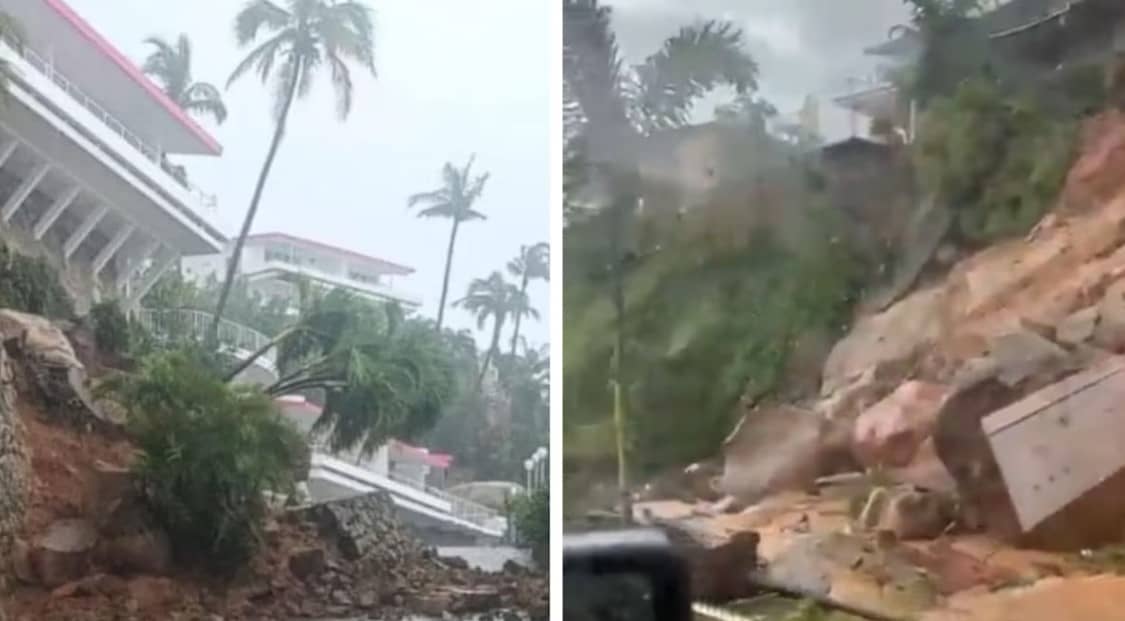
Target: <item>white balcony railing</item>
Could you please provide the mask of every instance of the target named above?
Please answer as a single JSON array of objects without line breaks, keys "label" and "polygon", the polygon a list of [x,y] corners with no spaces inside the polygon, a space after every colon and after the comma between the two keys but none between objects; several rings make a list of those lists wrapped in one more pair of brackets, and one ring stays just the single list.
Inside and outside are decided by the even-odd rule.
[{"label": "white balcony railing", "polygon": [[276,270],[301,276],[313,282],[319,281],[333,287],[342,287],[359,293],[390,300],[394,300],[407,305],[416,306],[421,305],[421,299],[417,296],[406,293],[386,285],[357,280],[340,273],[335,273],[285,260],[275,257],[271,257],[264,260],[258,267],[262,270]]},{"label": "white balcony railing", "polygon": [[10,46],[26,63],[47,78],[98,119],[108,128],[145,157],[157,165],[167,176],[190,192],[200,205],[214,212],[217,207],[216,195],[205,192],[181,176],[174,174],[159,150],[128,129],[125,125],[79,88],[70,80],[56,69],[53,64],[26,45]]},{"label": "white balcony railing", "polygon": [[[209,312],[190,309],[139,309],[136,313],[136,318],[142,327],[160,338],[202,340],[214,316]],[[222,318],[219,327],[219,343],[227,349],[248,354],[258,351],[272,340],[266,335],[241,324]],[[270,349],[258,361],[271,370],[276,369],[276,349]]]}]

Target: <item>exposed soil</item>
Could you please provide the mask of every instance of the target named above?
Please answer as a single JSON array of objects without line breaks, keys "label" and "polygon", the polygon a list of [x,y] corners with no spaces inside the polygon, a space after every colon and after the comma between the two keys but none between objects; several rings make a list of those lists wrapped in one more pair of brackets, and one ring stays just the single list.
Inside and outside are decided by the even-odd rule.
[{"label": "exposed soil", "polygon": [[[8,619],[23,621],[92,621],[166,619],[196,620],[365,618],[393,619],[416,613],[440,618],[443,613],[466,614],[513,609],[533,617],[546,618],[548,590],[546,577],[512,565],[501,573],[491,574],[469,569],[460,563],[438,559],[432,551],[419,546],[417,554],[403,555],[393,564],[364,557],[350,562],[317,533],[312,523],[281,513],[267,525],[262,546],[249,565],[232,577],[219,577],[206,572],[175,569],[165,576],[113,575],[95,565],[85,578],[52,590],[11,580],[5,604]],[[32,456],[32,487],[23,535],[28,541],[56,520],[82,516],[91,472],[96,461],[117,466],[129,465],[135,451],[126,439],[115,440],[46,423],[36,406],[22,402],[19,406],[27,446]],[[320,562],[300,580],[291,568],[291,559],[298,551],[314,551]]]}]

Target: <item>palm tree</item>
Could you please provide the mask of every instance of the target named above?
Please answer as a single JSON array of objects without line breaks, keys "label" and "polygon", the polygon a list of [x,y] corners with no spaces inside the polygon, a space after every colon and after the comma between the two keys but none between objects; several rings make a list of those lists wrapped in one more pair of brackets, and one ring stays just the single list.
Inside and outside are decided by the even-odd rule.
[{"label": "palm tree", "polygon": [[411,439],[433,428],[456,388],[456,357],[448,341],[425,320],[405,317],[398,305],[374,304],[339,288],[327,294],[303,297],[301,316],[295,324],[281,333],[226,377],[229,383],[248,365],[271,348],[278,347],[277,366],[282,377],[263,390],[273,397],[313,390],[324,392],[323,412],[314,425],[313,432],[326,432],[333,451],[345,451],[361,446],[360,457],[369,455],[391,437]]},{"label": "palm tree", "polygon": [[[507,268],[511,275],[520,279],[520,294],[527,301],[527,290],[530,280],[541,279],[545,281],[549,279],[549,267],[548,258],[549,246],[544,241],[530,246],[521,246],[520,254],[508,263]],[[510,350],[510,355],[515,356],[519,337],[522,317],[526,314],[533,314],[538,318],[538,312],[528,306],[529,313],[516,312]]]},{"label": "palm tree", "polygon": [[495,271],[486,279],[475,279],[470,283],[466,296],[453,303],[473,313],[477,319],[478,328],[483,329],[490,317],[494,323],[490,344],[479,372],[477,384],[480,385],[489,366],[497,355],[500,336],[505,322],[512,310],[519,305],[520,292],[518,288],[506,281],[500,271]]},{"label": "palm tree", "polygon": [[373,18],[370,8],[360,2],[345,0],[287,0],[285,9],[270,0],[250,0],[235,18],[235,31],[238,44],[245,47],[264,38],[235,68],[227,82],[228,87],[253,68],[264,84],[273,83],[275,130],[245,218],[227,267],[227,272],[217,308],[208,332],[208,342],[217,343],[218,326],[237,272],[242,249],[257,212],[264,188],[285,131],[290,110],[296,98],[309,95],[316,74],[327,65],[336,95],[337,112],[341,120],[346,119],[352,107],[354,86],[348,63],[355,62],[375,75]]},{"label": "palm tree", "polygon": [[204,82],[192,82],[192,48],[190,40],[185,34],[181,34],[174,45],[159,37],[150,37],[144,41],[154,48],[141,69],[160,83],[166,95],[185,111],[213,117],[217,123],[222,124],[226,119],[228,114],[219,89],[210,83]]},{"label": "palm tree", "polygon": [[442,169],[443,186],[438,189],[413,195],[408,198],[408,206],[413,207],[420,204],[428,206],[418,213],[418,217],[433,218],[444,218],[453,221],[448,245],[436,326],[439,333],[442,328],[454,250],[459,227],[464,222],[487,219],[484,214],[473,209],[476,202],[482,194],[490,175],[485,173],[472,178],[471,168],[475,160],[475,155],[470,157],[465,166],[460,169],[455,168],[452,163],[447,162]]},{"label": "palm tree", "polygon": [[758,66],[743,48],[742,33],[730,23],[710,21],[683,28],[641,64],[630,67],[621,59],[610,23],[610,9],[593,0],[564,0],[564,121],[569,153],[579,161],[583,176],[592,176],[608,189],[610,267],[611,295],[616,318],[614,352],[612,360],[613,414],[622,508],[626,521],[632,520],[625,432],[627,413],[624,388],[628,380],[626,371],[624,275],[628,252],[625,245],[626,228],[640,197],[638,161],[638,148],[644,136],[654,131],[686,125],[694,102],[720,84],[731,84],[740,95],[756,89]]}]

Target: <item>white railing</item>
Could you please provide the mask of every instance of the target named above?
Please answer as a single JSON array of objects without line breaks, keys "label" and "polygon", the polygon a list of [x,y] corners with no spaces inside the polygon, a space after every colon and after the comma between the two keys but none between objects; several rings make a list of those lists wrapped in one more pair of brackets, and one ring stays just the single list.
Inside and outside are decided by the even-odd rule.
[{"label": "white railing", "polygon": [[409,477],[390,472],[388,477],[395,481],[408,485],[438,498],[450,504],[452,514],[456,517],[484,526],[502,516],[499,512],[479,503],[451,494],[440,489],[427,485]]},{"label": "white railing", "polygon": [[158,165],[163,172],[194,195],[201,205],[212,211],[216,209],[217,199],[215,195],[205,192],[185,179],[178,177],[168,169],[160,151],[145,141],[129,129],[120,121],[63,75],[56,70],[53,64],[26,45],[16,45],[11,47],[33,68],[46,77],[101,121],[104,125],[117,134],[146,158]]},{"label": "white railing", "polygon": [[388,476],[357,466],[323,453],[314,453],[312,463],[313,468],[321,468],[338,473],[359,483],[382,490],[442,513],[484,529],[503,531],[504,517],[498,512],[479,504],[405,478],[393,475]]},{"label": "white railing", "polygon": [[279,271],[296,274],[311,280],[314,284],[318,281],[328,284],[333,287],[344,287],[356,292],[385,299],[395,300],[403,304],[416,306],[421,304],[422,300],[417,296],[400,291],[384,283],[373,283],[354,279],[344,274],[332,272],[272,255],[261,263],[263,269],[275,269]]},{"label": "white railing", "polygon": [[[159,310],[142,308],[136,311],[136,319],[146,329],[159,337],[170,338],[190,338],[202,340],[214,316],[211,312],[188,309],[163,309]],[[221,319],[219,326],[219,343],[225,347],[248,354],[258,351],[272,340],[263,333],[227,319]],[[276,369],[276,350],[270,349],[259,360],[271,369]]]}]

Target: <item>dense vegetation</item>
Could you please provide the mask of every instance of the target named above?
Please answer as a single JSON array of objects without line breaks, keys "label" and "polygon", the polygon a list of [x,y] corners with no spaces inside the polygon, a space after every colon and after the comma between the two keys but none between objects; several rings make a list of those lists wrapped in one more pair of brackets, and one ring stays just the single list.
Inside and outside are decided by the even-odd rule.
[{"label": "dense vegetation", "polygon": [[1024,233],[1054,204],[1073,158],[1077,124],[1073,119],[1052,117],[1034,97],[1009,95],[994,81],[982,77],[963,81],[952,96],[936,98],[924,117],[914,151],[916,170],[923,189],[950,205],[957,214],[956,232],[968,242],[986,242]]},{"label": "dense vegetation", "polygon": [[512,500],[511,515],[520,539],[519,543],[531,549],[533,559],[541,565],[545,565],[548,560],[550,541],[550,496],[549,489],[545,487],[517,497]]},{"label": "dense vegetation", "polygon": [[0,308],[8,308],[58,319],[71,319],[75,314],[71,298],[60,282],[53,267],[43,258],[29,257],[0,244]]},{"label": "dense vegetation", "polygon": [[[564,442],[569,469],[620,469],[619,484],[712,454],[745,405],[815,397],[823,361],[834,341],[847,330],[857,301],[866,289],[887,284],[883,270],[904,252],[902,245],[873,252],[857,228],[873,226],[840,212],[829,174],[817,164],[817,140],[794,140],[768,123],[777,110],[754,93],[759,77],[736,29],[720,21],[684,28],[644,64],[632,68],[619,60],[608,8],[590,0],[564,2],[566,162],[564,256]],[[1045,81],[1025,64],[992,49],[977,17],[982,6],[974,0],[906,0],[924,50],[916,64],[894,77],[922,107],[918,136],[911,145],[898,138],[890,119],[874,119],[871,133],[886,140],[893,161],[901,164],[906,209],[934,200],[955,215],[948,241],[968,249],[1026,233],[1054,203],[1074,157],[1076,129],[1082,117],[1106,105],[1098,67],[1067,68]],[[647,160],[659,160],[668,143],[694,139],[711,149],[707,172],[715,182],[705,193],[646,174]],[[709,144],[707,120],[690,104],[720,83],[734,86],[738,96],[715,111],[714,121],[725,130]],[[898,238],[904,240],[914,211],[903,216]],[[602,135],[628,145],[615,152]]]},{"label": "dense vegetation", "polygon": [[205,562],[214,567],[230,567],[244,560],[253,551],[266,509],[263,491],[288,492],[295,481],[305,448],[304,439],[279,415],[268,396],[251,388],[229,386],[209,367],[185,351],[174,351],[145,358],[138,373],[119,376],[110,386],[129,410],[128,429],[140,452],[135,468],[143,498],[169,533],[177,555],[185,561]]}]

